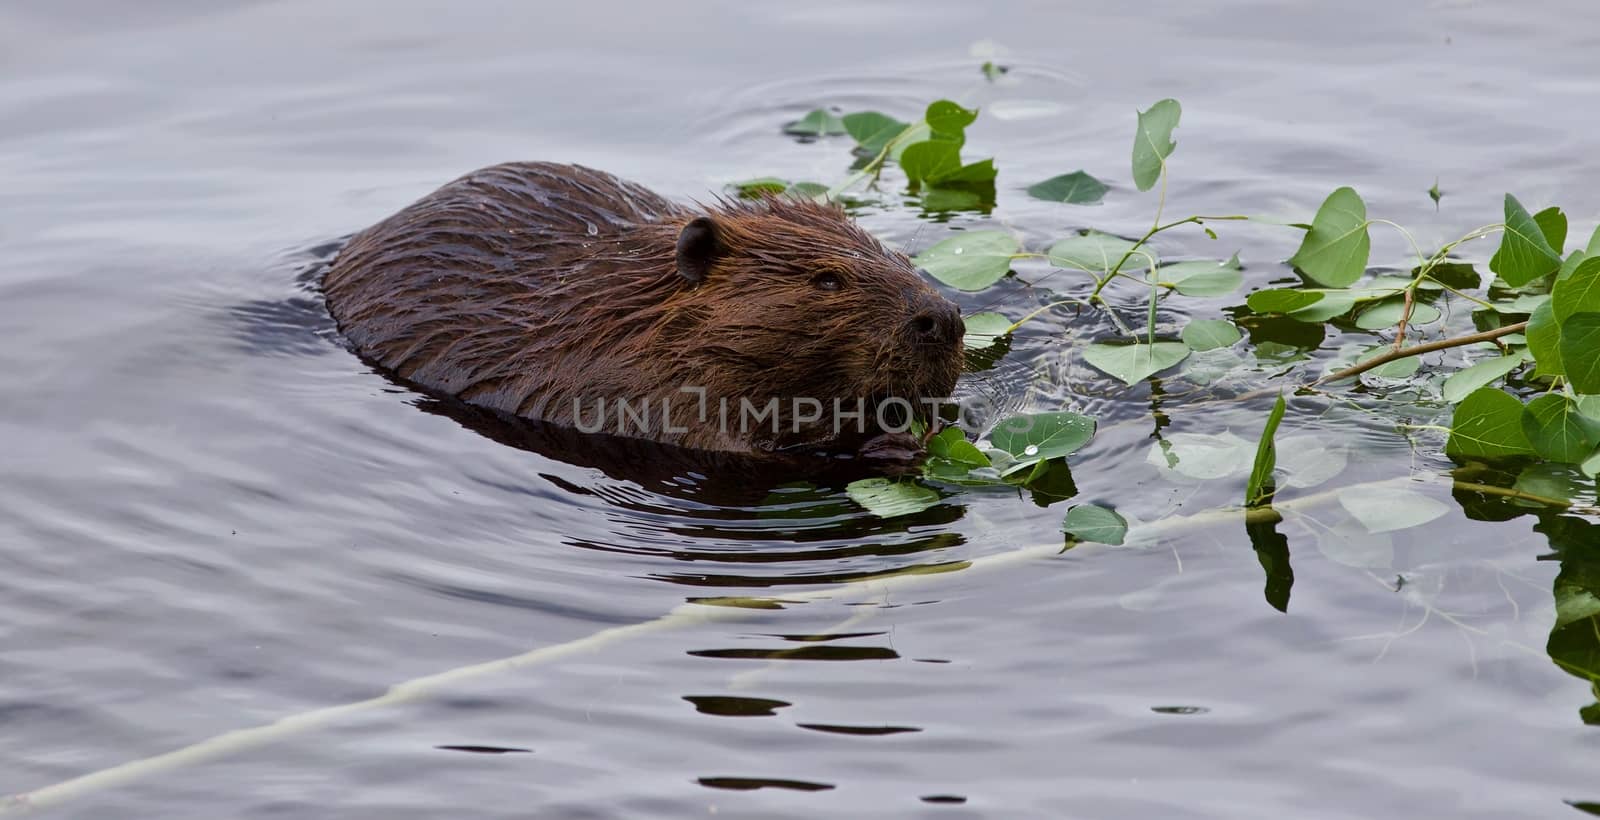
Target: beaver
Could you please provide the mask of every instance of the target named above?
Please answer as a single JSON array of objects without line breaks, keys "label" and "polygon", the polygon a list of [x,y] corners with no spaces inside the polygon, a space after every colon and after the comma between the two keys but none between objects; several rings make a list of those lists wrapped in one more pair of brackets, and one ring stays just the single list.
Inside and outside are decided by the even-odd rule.
[{"label": "beaver", "polygon": [[906,433],[911,419],[930,419],[935,402],[950,395],[961,370],[964,327],[958,308],[935,290],[904,254],[888,250],[835,205],[791,198],[719,199],[711,206],[683,206],[613,175],[577,165],[529,162],[494,165],[465,175],[353,237],[334,259],[323,280],[324,297],[341,332],[361,355],[405,381],[477,406],[528,419],[702,450],[756,454],[802,450],[900,460],[918,456],[921,443]]}]

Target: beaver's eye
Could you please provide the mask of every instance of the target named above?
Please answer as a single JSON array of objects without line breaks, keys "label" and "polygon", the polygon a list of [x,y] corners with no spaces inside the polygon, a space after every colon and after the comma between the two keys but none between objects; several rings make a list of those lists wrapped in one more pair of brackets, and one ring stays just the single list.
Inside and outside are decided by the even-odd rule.
[{"label": "beaver's eye", "polygon": [[811,280],[814,287],[824,291],[839,291],[843,286],[843,280],[838,274],[826,271],[814,275]]}]

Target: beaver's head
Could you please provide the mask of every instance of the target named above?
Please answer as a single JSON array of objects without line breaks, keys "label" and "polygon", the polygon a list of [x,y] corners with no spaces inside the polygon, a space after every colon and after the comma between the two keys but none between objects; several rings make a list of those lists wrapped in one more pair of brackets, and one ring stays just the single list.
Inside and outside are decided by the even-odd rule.
[{"label": "beaver's head", "polygon": [[887,249],[834,206],[770,198],[757,202],[725,204],[682,225],[676,244],[676,273],[683,281],[674,301],[680,329],[697,333],[696,358],[704,367],[710,396],[748,397],[759,404],[774,396],[787,405],[793,398],[814,398],[825,405],[824,423],[831,419],[835,399],[853,408],[855,399],[865,400],[868,407],[891,406],[912,406],[917,416],[927,416],[931,400],[949,398],[961,370],[964,326],[957,306],[939,294],[904,255]]}]

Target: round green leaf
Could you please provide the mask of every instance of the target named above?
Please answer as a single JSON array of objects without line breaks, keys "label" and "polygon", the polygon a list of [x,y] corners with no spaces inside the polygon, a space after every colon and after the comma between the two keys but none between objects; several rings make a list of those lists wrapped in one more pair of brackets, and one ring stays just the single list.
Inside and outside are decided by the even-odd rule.
[{"label": "round green leaf", "polygon": [[1339,491],[1338,497],[1341,505],[1366,528],[1369,533],[1377,534],[1406,529],[1428,523],[1444,515],[1451,508],[1442,502],[1408,489],[1389,487],[1352,486]]},{"label": "round green leaf", "polygon": [[1522,416],[1523,430],[1537,455],[1548,460],[1569,463],[1577,463],[1588,457],[1595,447],[1592,424],[1579,413],[1577,406],[1571,399],[1559,394],[1546,394],[1533,399],[1524,409]]},{"label": "round green leaf", "polygon": [[1569,382],[1576,391],[1586,394],[1600,393],[1600,312],[1585,312],[1574,314],[1560,324],[1560,354]]},{"label": "round green leaf", "polygon": [[1167,435],[1163,440],[1153,443],[1148,451],[1146,461],[1166,473],[1174,473],[1194,480],[1209,480],[1227,477],[1249,470],[1253,462],[1256,446],[1227,431],[1218,434],[1176,433]]},{"label": "round green leaf", "polygon": [[1114,511],[1094,505],[1084,504],[1075,506],[1069,509],[1062,524],[1063,531],[1074,536],[1080,540],[1101,543],[1116,546],[1123,544],[1128,528],[1126,520]]},{"label": "round green leaf", "polygon": [[1466,457],[1505,457],[1533,454],[1533,448],[1522,426],[1523,404],[1514,397],[1498,389],[1485,387],[1472,392],[1456,408],[1452,417],[1451,432],[1446,444],[1446,452],[1451,455]]},{"label": "round green leaf", "polygon": [[1079,170],[1074,172],[1053,177],[1028,187],[1027,192],[1033,197],[1049,201],[1071,204],[1095,204],[1100,202],[1109,188],[1097,179],[1083,171]]},{"label": "round green leaf", "polygon": [[1357,281],[1365,270],[1370,252],[1370,241],[1365,203],[1352,188],[1343,187],[1334,191],[1320,207],[1306,236],[1289,262],[1319,284],[1329,287],[1346,287]]},{"label": "round green leaf", "polygon": [[1511,355],[1497,357],[1478,362],[1453,374],[1445,380],[1442,386],[1442,394],[1445,400],[1453,404],[1459,402],[1472,392],[1508,374],[1519,366],[1526,359],[1520,352]]},{"label": "round green leaf", "polygon": [[[1392,299],[1377,304],[1363,311],[1356,319],[1356,326],[1366,330],[1378,330],[1397,326],[1401,317],[1405,312],[1404,299]],[[1428,324],[1440,320],[1441,312],[1431,305],[1419,302],[1413,304],[1410,318],[1408,322],[1410,326]]]},{"label": "round green leaf", "polygon": [[1322,299],[1311,306],[1287,312],[1290,317],[1303,322],[1320,323],[1348,313],[1357,303],[1359,294],[1348,290],[1338,289],[1334,290],[1321,291]]},{"label": "round green leaf", "polygon": [[847,130],[842,118],[824,109],[819,108],[811,111],[798,120],[785,126],[784,132],[791,135],[816,137],[823,136],[845,134]]},{"label": "round green leaf", "polygon": [[1594,488],[1593,482],[1585,480],[1581,470],[1574,470],[1571,464],[1540,462],[1528,465],[1522,469],[1512,486],[1516,490],[1535,496],[1573,502]]},{"label": "round green leaf", "polygon": [[1146,111],[1138,112],[1138,121],[1132,154],[1132,175],[1139,191],[1149,191],[1159,179],[1167,158],[1176,148],[1171,134],[1178,125],[1181,114],[1181,106],[1175,99],[1162,99]]},{"label": "round green leaf", "polygon": [[1095,420],[1071,412],[1014,415],[1000,422],[990,433],[990,440],[994,447],[1014,457],[1016,461],[1004,468],[1003,474],[1008,475],[1043,461],[1068,455],[1081,447],[1092,438],[1095,430]]},{"label": "round green leaf", "polygon": [[1551,247],[1542,228],[1514,196],[1508,193],[1504,198],[1505,226],[1500,247],[1492,257],[1488,267],[1513,287],[1519,287],[1537,278],[1558,270],[1562,262],[1560,255]]},{"label": "round green leaf", "polygon": [[1003,335],[1009,331],[1012,323],[1006,316],[993,312],[985,312],[963,317],[966,330],[963,342],[967,349],[983,349],[991,346]]},{"label": "round green leaf", "polygon": [[1086,361],[1095,368],[1121,380],[1130,386],[1183,361],[1190,353],[1189,345],[1179,342],[1157,342],[1153,344],[1142,342],[1130,344],[1110,344],[1097,342],[1085,348],[1083,354]]},{"label": "round green leaf", "polygon": [[1189,322],[1182,331],[1181,338],[1192,350],[1201,351],[1230,347],[1241,339],[1242,335],[1236,326],[1226,320],[1198,319]]},{"label": "round green leaf", "polygon": [[1292,313],[1309,307],[1323,300],[1325,295],[1319,292],[1293,289],[1270,289],[1251,293],[1247,298],[1247,304],[1254,313]]},{"label": "round green leaf", "polygon": [[[1133,242],[1113,235],[1092,231],[1086,234],[1061,240],[1054,244],[1047,252],[1048,260],[1056,266],[1087,271],[1093,273],[1108,273],[1113,266],[1135,247]],[[1135,271],[1148,267],[1148,258],[1142,252],[1131,255],[1122,267],[1122,271]]]},{"label": "round green leaf", "polygon": [[1281,485],[1286,486],[1308,488],[1324,483],[1342,473],[1348,465],[1348,453],[1345,447],[1316,436],[1304,435],[1287,437],[1277,442],[1277,473],[1282,476]]},{"label": "round green leaf", "polygon": [[913,261],[939,281],[962,290],[973,291],[982,290],[1003,278],[1009,270],[1011,261],[1020,249],[1017,240],[1006,231],[965,231],[937,244],[915,257]]},{"label": "round green leaf", "polygon": [[881,478],[871,478],[851,482],[846,487],[847,496],[873,514],[883,518],[887,518],[916,513],[931,508],[939,503],[939,495],[933,490],[910,481]]},{"label": "round green leaf", "polygon": [[1154,277],[1160,283],[1172,285],[1180,294],[1198,297],[1213,297],[1228,294],[1237,289],[1242,283],[1241,265],[1237,253],[1227,261],[1220,263],[1202,260],[1185,261],[1163,266],[1156,271]]}]

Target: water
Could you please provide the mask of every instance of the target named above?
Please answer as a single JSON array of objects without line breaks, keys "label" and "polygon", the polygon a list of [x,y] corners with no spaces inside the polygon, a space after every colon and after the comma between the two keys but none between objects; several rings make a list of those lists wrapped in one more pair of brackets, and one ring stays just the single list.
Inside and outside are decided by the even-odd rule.
[{"label": "water", "polygon": [[[1022,332],[1000,364],[967,382],[1003,410],[1072,408],[1101,417],[1101,434],[1072,460],[1073,502],[974,490],[916,517],[874,520],[829,488],[734,500],[710,479],[571,463],[515,445],[370,371],[338,344],[307,276],[349,235],[465,170],[512,158],[581,161],[687,199],[755,175],[837,181],[848,161],[841,143],[798,144],[777,128],[817,104],[909,115],[941,95],[984,106],[967,151],[998,157],[1001,196],[991,216],[869,206],[860,219],[889,242],[921,249],[957,226],[1008,226],[1036,249],[1076,227],[1140,234],[1154,201],[1132,194],[1125,163],[1134,109],[1171,95],[1185,104],[1167,213],[1239,212],[1300,221],[1342,183],[1431,245],[1497,219],[1500,194],[1565,206],[1580,237],[1600,218],[1600,133],[1583,107],[1594,78],[1596,11],[1578,0],[1516,10],[1484,4],[1166,2],[1119,8],[899,2],[802,6],[241,2],[11,3],[0,13],[0,602],[0,794],[21,793],[309,711],[376,698],[396,683],[653,621],[690,600],[763,595],[792,601],[779,609],[731,609],[580,644],[567,655],[442,683],[425,697],[341,714],[257,744],[78,793],[40,813],[60,817],[815,816],[1164,817],[1574,816],[1567,802],[1600,801],[1593,774],[1600,738],[1578,715],[1595,697],[1545,655],[1558,562],[1533,517],[1420,477],[1411,488],[1450,506],[1429,528],[1370,537],[1334,504],[1284,526],[1295,577],[1287,616],[1263,600],[1263,567],[1235,519],[1174,529],[1143,545],[982,564],[1019,548],[1060,546],[1059,520],[1070,503],[1102,502],[1144,521],[1232,502],[1242,483],[1173,484],[1145,463],[1157,404],[1165,433],[1259,430],[1262,406],[1219,409],[1121,388],[1060,348],[1113,332],[1106,320],[1057,311]],[[1333,485],[1435,474],[1450,466],[1425,430],[1414,447],[1383,417],[1298,399],[1283,432],[1342,442],[1352,455]],[[1295,232],[1269,226],[1226,226],[1217,243],[1191,232],[1161,242],[1169,258],[1243,255],[1251,287],[1284,275]],[[1072,208],[1029,200],[1023,186],[1081,166],[1115,186],[1102,207]],[[1049,295],[1011,279],[962,303],[1023,313]],[[1005,82],[986,85],[967,49],[980,36],[1007,46]],[[952,570],[911,585],[838,583],[917,566]],[[1374,262],[1404,265],[1405,240],[1378,230]],[[1236,297],[1189,303],[1195,315],[1216,315]],[[1323,355],[1365,337],[1326,338]]]}]

